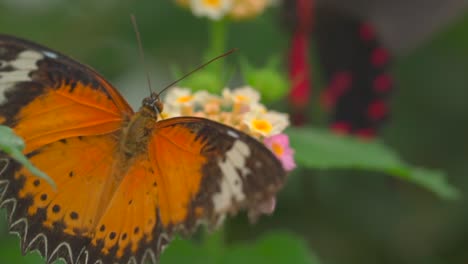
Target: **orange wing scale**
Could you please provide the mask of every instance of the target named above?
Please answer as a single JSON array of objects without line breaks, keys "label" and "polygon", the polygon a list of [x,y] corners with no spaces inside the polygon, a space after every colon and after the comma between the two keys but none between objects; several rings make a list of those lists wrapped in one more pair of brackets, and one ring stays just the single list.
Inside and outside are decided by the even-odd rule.
[{"label": "orange wing scale", "polygon": [[25,154],[47,144],[63,139],[72,137],[104,134],[116,131],[121,129],[123,121],[122,116],[115,104],[101,92],[95,90],[88,86],[78,83],[72,92],[70,85],[63,85],[56,89],[46,89],[47,91],[36,99],[21,109],[17,117],[19,121],[17,125],[13,127],[14,131],[24,139],[26,144]]},{"label": "orange wing scale", "polygon": [[119,93],[117,89],[114,88],[112,84],[111,84],[98,73],[87,66],[84,66],[87,70],[91,72],[90,75],[92,75],[98,83],[100,83],[114,103],[121,114],[122,115],[133,115],[133,111],[131,107],[125,98]]},{"label": "orange wing scale", "polygon": [[113,247],[117,246],[116,257],[120,259],[128,248],[134,255],[142,244],[149,244],[158,237],[153,237],[153,233],[158,223],[157,210],[157,193],[159,189],[151,172],[151,166],[148,160],[143,156],[138,158],[120,184],[97,226],[96,233],[92,242],[95,246],[102,243],[102,248],[101,252],[105,255],[109,254]]},{"label": "orange wing scale", "polygon": [[56,223],[63,221],[65,225],[63,232],[71,235],[84,236],[90,236],[93,232],[98,220],[98,201],[109,199],[101,196],[102,190],[112,170],[113,160],[113,155],[115,151],[116,141],[107,136],[96,136],[81,139],[73,138],[63,141],[55,142],[37,150],[37,154],[30,157],[32,162],[48,173],[57,185],[57,191],[53,190],[47,182],[36,177],[23,168],[15,173],[15,179],[24,181],[23,188],[19,191],[18,196],[23,199],[32,198],[32,202],[28,209],[28,215],[32,218],[38,214],[41,209],[45,211],[45,219],[42,223],[45,228],[51,230]]},{"label": "orange wing scale", "polygon": [[184,127],[178,126],[157,130],[149,144],[149,157],[156,170],[155,177],[159,187],[159,208],[164,226],[176,225],[183,223],[187,218],[188,210],[190,203],[199,190],[202,177],[202,165],[206,163],[206,158],[200,154],[204,146],[201,141],[196,139],[196,135]]}]

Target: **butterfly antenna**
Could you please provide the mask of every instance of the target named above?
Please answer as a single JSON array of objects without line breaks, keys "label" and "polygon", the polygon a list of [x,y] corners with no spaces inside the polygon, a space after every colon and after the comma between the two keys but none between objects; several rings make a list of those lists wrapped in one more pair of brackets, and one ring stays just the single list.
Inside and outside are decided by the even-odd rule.
[{"label": "butterfly antenna", "polygon": [[149,73],[147,64],[145,62],[144,52],[141,39],[140,34],[137,23],[136,18],[134,15],[135,14],[130,14],[131,19],[132,23],[136,36],[138,44],[140,57],[141,61],[142,62],[145,69],[148,86],[151,95],[151,93],[152,93],[150,76]]},{"label": "butterfly antenna", "polygon": [[164,92],[166,90],[170,88],[179,82],[192,74],[197,71],[200,70],[211,63],[219,59],[227,56],[238,50],[237,48],[234,48],[230,50],[208,61],[200,65],[188,73],[184,75],[180,78],[173,82],[168,85],[158,93],[158,96]]}]

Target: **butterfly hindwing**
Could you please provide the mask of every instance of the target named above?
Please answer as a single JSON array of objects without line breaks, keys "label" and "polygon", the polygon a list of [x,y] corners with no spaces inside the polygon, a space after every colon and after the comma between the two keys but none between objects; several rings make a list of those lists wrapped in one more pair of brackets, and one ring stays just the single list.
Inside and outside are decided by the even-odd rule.
[{"label": "butterfly hindwing", "polygon": [[163,246],[169,242],[169,237],[160,220],[158,208],[158,193],[160,189],[157,183],[152,166],[146,154],[141,154],[128,170],[120,185],[118,187],[113,197],[108,203],[107,208],[103,211],[103,215],[98,224],[88,253],[90,263],[101,260],[105,263],[127,263],[133,259],[138,263],[150,263],[144,260],[155,262],[161,251]]},{"label": "butterfly hindwing", "polygon": [[[162,189],[165,193],[159,193],[159,202],[161,218],[164,225],[181,226],[188,230],[198,221],[202,220],[214,224],[223,218],[225,214],[236,212],[240,209],[248,209],[250,214],[255,215],[260,207],[271,200],[284,183],[286,175],[280,163],[268,149],[262,144],[248,135],[229,127],[210,120],[193,117],[182,117],[159,121],[149,145],[149,156],[152,164],[164,164],[164,168],[157,168],[157,182],[165,185]],[[161,155],[169,150],[170,155]]]},{"label": "butterfly hindwing", "polygon": [[[116,141],[106,136],[97,136],[84,139],[73,138],[52,143],[38,149],[28,155],[31,161],[41,167],[57,184],[58,190],[54,190],[47,182],[36,177],[15,161],[9,160],[1,179],[8,182],[2,206],[10,207],[9,211],[10,229],[20,234],[22,242],[22,249],[24,253],[37,248],[46,259],[51,260],[62,257],[69,263],[75,263],[79,253],[88,246],[93,235],[99,209],[97,201],[104,199],[101,195],[106,181],[112,170],[112,155],[115,150]],[[7,205],[8,202],[16,205],[12,207]]]}]

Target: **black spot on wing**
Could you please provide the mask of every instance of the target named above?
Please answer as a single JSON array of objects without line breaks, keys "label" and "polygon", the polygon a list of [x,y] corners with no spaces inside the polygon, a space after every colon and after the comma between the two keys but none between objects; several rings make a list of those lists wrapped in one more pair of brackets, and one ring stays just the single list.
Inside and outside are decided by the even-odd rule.
[{"label": "black spot on wing", "polygon": [[38,179],[36,179],[33,183],[34,186],[37,187],[40,185],[40,180]]},{"label": "black spot on wing", "polygon": [[40,199],[42,201],[46,201],[48,197],[47,194],[41,194]]},{"label": "black spot on wing", "polygon": [[52,211],[54,213],[59,213],[61,211],[61,207],[57,204],[55,204],[54,206],[53,204]]}]

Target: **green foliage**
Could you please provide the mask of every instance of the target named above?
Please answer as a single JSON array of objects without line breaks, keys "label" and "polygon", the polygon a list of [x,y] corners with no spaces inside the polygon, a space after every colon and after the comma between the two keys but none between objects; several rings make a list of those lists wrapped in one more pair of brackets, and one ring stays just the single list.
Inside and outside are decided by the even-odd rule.
[{"label": "green foliage", "polygon": [[[2,250],[0,256],[0,263],[10,263],[33,264],[41,264],[45,261],[40,257],[38,253],[32,253],[25,255],[27,256],[22,256],[20,251],[19,240],[16,236],[14,239],[5,239],[3,238],[0,242],[0,247]],[[62,264],[62,262],[56,262],[56,264]]]},{"label": "green foliage", "polygon": [[219,234],[210,235],[203,243],[195,243],[194,241],[182,240],[177,239],[170,244],[168,248],[163,254],[161,258],[161,263],[168,264],[188,263],[195,264],[232,264],[238,263],[275,264],[283,264],[287,263],[302,264],[317,264],[319,263],[315,256],[311,255],[305,242],[301,239],[289,233],[277,232],[265,236],[254,242],[237,243],[233,245],[225,245],[220,242]]},{"label": "green foliage", "polygon": [[260,68],[256,68],[249,64],[249,62],[245,58],[241,60],[241,69],[243,76],[248,84],[259,91],[262,96],[262,101],[267,104],[277,101],[281,99],[285,96],[289,89],[290,85],[284,72],[280,71],[279,68],[280,60],[276,57],[271,57],[266,65]]},{"label": "green foliage", "polygon": [[54,181],[47,175],[34,166],[22,153],[25,147],[24,141],[21,138],[14,134],[13,130],[8,127],[4,126],[0,126],[0,149],[13,158],[19,162],[35,175],[46,180],[53,188],[56,188]]},{"label": "green foliage", "polygon": [[180,83],[184,87],[190,87],[191,90],[196,91],[202,90],[210,92],[210,93],[219,94],[225,84],[224,80],[216,73],[209,69],[204,69],[190,76],[185,80]]},{"label": "green foliage", "polygon": [[446,175],[442,172],[413,167],[402,161],[394,151],[377,140],[373,141],[367,141],[353,137],[341,135],[337,135],[327,131],[308,127],[306,128],[292,128],[287,131],[290,136],[291,144],[295,150],[297,163],[304,167],[316,169],[355,169],[384,172],[388,174],[417,184],[433,192],[443,199],[455,199],[459,197],[459,193],[457,189],[449,184],[446,180]]}]

